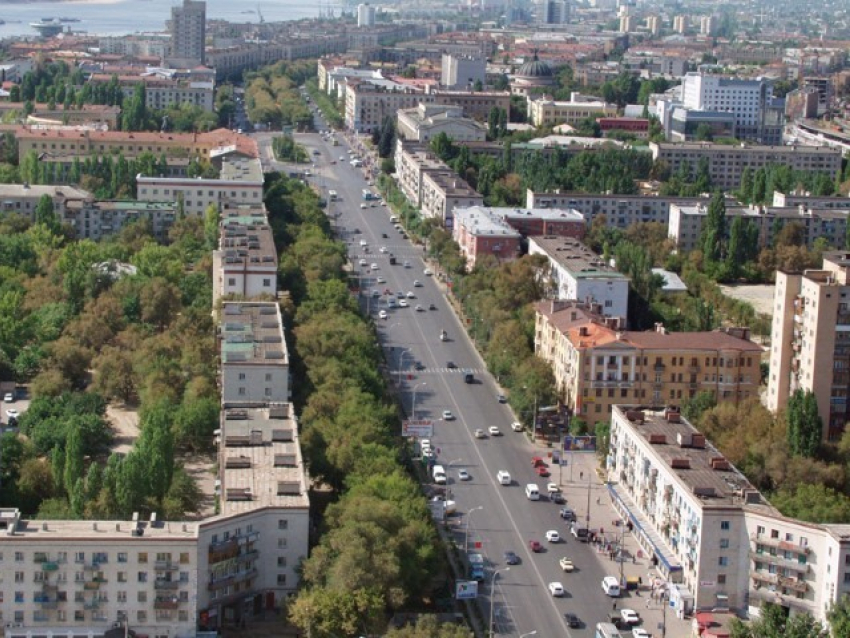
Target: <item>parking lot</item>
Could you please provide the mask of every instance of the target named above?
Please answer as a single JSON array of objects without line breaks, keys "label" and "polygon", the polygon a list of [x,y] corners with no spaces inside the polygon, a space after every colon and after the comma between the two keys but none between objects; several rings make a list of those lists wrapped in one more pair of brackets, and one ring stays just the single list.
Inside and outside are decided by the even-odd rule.
[{"label": "parking lot", "polygon": [[15,391],[12,402],[7,400],[9,391],[4,391],[0,396],[3,400],[0,403],[0,422],[3,432],[12,431],[16,431],[15,427],[9,425],[10,421],[26,411],[29,407],[30,401],[25,389],[19,388]]}]

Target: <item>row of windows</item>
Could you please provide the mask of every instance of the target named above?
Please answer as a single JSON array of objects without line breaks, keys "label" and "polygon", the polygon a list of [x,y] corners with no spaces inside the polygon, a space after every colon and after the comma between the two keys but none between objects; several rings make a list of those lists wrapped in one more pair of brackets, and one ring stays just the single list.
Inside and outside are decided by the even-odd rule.
[{"label": "row of windows", "polygon": [[[139,564],[147,564],[150,557],[157,562],[171,562],[179,556],[179,564],[190,564],[190,553],[184,552],[177,554],[169,552],[159,552],[152,554],[145,552],[137,552],[136,559]],[[108,564],[110,560],[110,552],[95,552],[87,553],[83,551],[71,552],[74,563],[81,564],[88,562],[92,564]],[[39,564],[50,562],[62,564],[68,562],[69,553],[65,551],[59,551],[54,554],[46,552],[33,552],[32,557],[33,562]],[[115,556],[118,563],[127,563],[130,555],[128,552],[117,552]],[[26,553],[22,551],[14,551],[14,562],[19,563],[26,562]],[[4,562],[4,552],[0,551],[0,563]]]},{"label": "row of windows", "polygon": [[[58,622],[68,622],[68,613],[64,610],[57,610],[52,614],[43,610],[32,611],[30,616],[33,622],[39,623]],[[184,623],[189,621],[188,610],[178,610],[176,614],[169,610],[157,610],[155,615],[156,621],[167,621],[176,620]],[[88,616],[92,622],[106,622],[108,619],[105,611],[94,611]],[[148,614],[146,610],[137,610],[136,615],[136,622],[142,624],[148,622]],[[76,610],[73,614],[73,621],[81,623],[86,622],[86,611]],[[14,623],[21,624],[26,623],[24,611],[14,611]],[[120,610],[116,613],[120,619],[125,620],[129,619],[126,611]],[[1,610],[0,612],[0,621],[4,620]]]}]

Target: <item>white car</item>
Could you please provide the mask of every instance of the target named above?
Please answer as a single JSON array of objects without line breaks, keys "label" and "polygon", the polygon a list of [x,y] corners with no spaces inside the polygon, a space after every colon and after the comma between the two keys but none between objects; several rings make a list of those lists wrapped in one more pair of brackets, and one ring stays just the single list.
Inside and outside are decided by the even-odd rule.
[{"label": "white car", "polygon": [[432,276],[433,274],[433,273],[430,268],[425,268],[423,272],[424,275],[427,276]]},{"label": "white car", "polygon": [[459,469],[461,470],[458,470],[458,479],[461,481],[467,481],[471,479],[471,478],[467,470],[463,469]]},{"label": "white car", "polygon": [[651,634],[646,631],[645,629],[641,628],[632,628],[632,638],[652,638]]},{"label": "white car", "polygon": [[371,293],[372,298],[379,298],[381,294],[379,290],[375,289],[373,289]]},{"label": "white car", "polygon": [[6,393],[3,398],[4,403],[13,403],[15,400],[13,393]]},{"label": "white car", "polygon": [[361,209],[366,209],[367,207],[368,206],[364,203],[361,203],[360,206]]},{"label": "white car", "polygon": [[14,408],[10,408],[6,410],[6,415],[10,418],[16,418],[20,415],[19,414],[18,410]]},{"label": "white car", "polygon": [[550,481],[547,485],[547,492],[550,494],[560,493],[561,491],[560,487],[555,483],[551,482]]},{"label": "white car", "polygon": [[486,435],[483,429],[479,428],[477,428],[474,432],[474,434],[475,438],[482,439],[486,437]]},{"label": "white car", "polygon": [[424,312],[425,309],[424,308],[421,304],[417,304],[415,308],[416,311],[419,312]]},{"label": "white car", "polygon": [[520,422],[516,421],[511,423],[511,429],[516,432],[521,432],[523,428],[522,424]]},{"label": "white car", "polygon": [[574,564],[568,557],[564,557],[560,559],[559,564],[561,568],[564,572],[574,572]]},{"label": "white car", "polygon": [[413,285],[415,287],[422,287],[422,283],[418,280],[414,280]]},{"label": "white car", "polygon": [[368,242],[365,240],[361,239],[358,244],[362,247],[364,247],[368,245]]},{"label": "white car", "polygon": [[435,456],[434,451],[430,448],[426,449],[422,449],[422,458],[428,459],[436,457]]},{"label": "white car", "polygon": [[431,443],[430,439],[424,438],[420,440],[420,447],[424,449],[426,448],[430,448],[431,447]]},{"label": "white car", "polygon": [[340,157],[339,155],[339,161],[345,161],[345,156],[341,155]]},{"label": "white car", "polygon": [[409,305],[407,301],[403,299],[402,299],[400,300],[399,300],[398,304],[400,308],[405,308],[409,307]]},{"label": "white car", "polygon": [[455,417],[454,417],[453,413],[449,410],[444,410],[442,414],[442,418],[447,421],[454,420]]},{"label": "white car", "polygon": [[547,542],[554,543],[560,543],[560,536],[558,531],[554,530],[548,530],[545,535]]},{"label": "white car", "polygon": [[492,436],[501,436],[501,432],[499,428],[496,426],[490,426],[488,429],[489,434]]},{"label": "white car", "polygon": [[378,270],[379,267],[377,263],[372,263],[370,267],[372,271]]},{"label": "white car", "polygon": [[388,250],[385,246],[381,246],[379,250],[379,251],[381,254],[385,254],[389,251]]},{"label": "white car", "polygon": [[639,614],[635,611],[627,608],[621,610],[621,617],[623,621],[631,625],[635,625],[640,623],[641,621]]},{"label": "white car", "polygon": [[386,311],[385,310],[381,310],[378,315],[380,319],[385,320],[388,318],[388,315]]},{"label": "white car", "polygon": [[376,283],[382,284],[386,283],[386,282],[385,278],[379,276],[379,277],[376,278]]},{"label": "white car", "polygon": [[364,267],[368,265],[368,262],[364,259],[360,259],[358,263],[359,263],[360,266]]},{"label": "white car", "polygon": [[408,299],[415,299],[416,295],[411,291],[408,291],[406,296],[407,296]]},{"label": "white car", "polygon": [[563,585],[559,582],[549,582],[548,587],[550,594],[554,597],[562,597],[566,594]]}]

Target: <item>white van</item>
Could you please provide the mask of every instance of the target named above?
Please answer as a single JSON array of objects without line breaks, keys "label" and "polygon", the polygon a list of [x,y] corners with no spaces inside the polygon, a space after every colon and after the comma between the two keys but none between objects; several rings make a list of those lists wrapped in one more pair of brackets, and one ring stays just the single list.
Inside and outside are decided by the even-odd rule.
[{"label": "white van", "polygon": [[602,579],[601,584],[602,589],[605,593],[607,595],[611,597],[620,597],[620,589],[619,580],[613,576],[607,576]]},{"label": "white van", "polygon": [[432,474],[435,484],[446,484],[447,479],[444,467],[440,465],[435,465],[432,470]]},{"label": "white van", "polygon": [[497,474],[497,478],[498,482],[502,485],[511,485],[512,479],[510,473],[501,469]]},{"label": "white van", "polygon": [[534,501],[538,501],[540,498],[540,492],[538,486],[535,484],[527,484],[525,490],[526,497],[530,500]]},{"label": "white van", "polygon": [[391,216],[389,221],[394,224],[398,223],[398,217],[394,215],[392,216]]}]

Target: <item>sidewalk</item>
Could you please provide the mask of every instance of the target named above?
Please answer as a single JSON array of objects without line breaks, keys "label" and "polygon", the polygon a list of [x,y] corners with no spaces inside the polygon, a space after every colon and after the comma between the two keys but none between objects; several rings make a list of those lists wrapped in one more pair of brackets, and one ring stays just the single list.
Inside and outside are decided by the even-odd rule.
[{"label": "sidewalk", "polygon": [[[550,480],[559,484],[569,507],[575,511],[578,522],[598,531],[601,541],[597,546],[590,545],[591,551],[596,551],[598,560],[605,566],[609,576],[641,578],[642,584],[638,591],[623,592],[621,598],[611,603],[616,603],[616,609],[631,608],[638,612],[643,619],[642,627],[655,637],[679,638],[693,635],[691,620],[677,618],[672,608],[664,609],[663,603],[658,599],[660,590],[653,591],[653,584],[661,584],[663,579],[651,563],[651,558],[640,546],[633,532],[629,532],[625,526],[614,524],[623,520],[615,508],[611,492],[597,473],[598,463],[595,453],[587,452],[568,453],[564,454],[563,460],[568,465],[553,468]],[[622,541],[624,562],[609,557],[608,549],[616,550]],[[662,633],[661,624],[666,622],[666,632]],[[550,448],[540,448],[549,453]],[[588,513],[588,493],[590,506]]]}]

